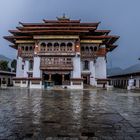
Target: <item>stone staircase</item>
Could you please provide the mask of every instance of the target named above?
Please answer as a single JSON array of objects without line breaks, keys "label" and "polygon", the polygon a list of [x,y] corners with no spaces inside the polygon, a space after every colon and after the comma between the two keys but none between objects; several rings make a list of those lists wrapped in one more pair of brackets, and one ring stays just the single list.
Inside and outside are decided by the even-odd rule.
[{"label": "stone staircase", "polygon": [[95,89],[95,87],[90,85],[84,84],[84,89]]},{"label": "stone staircase", "polygon": [[60,86],[62,85],[54,85],[53,88],[53,90],[63,90],[65,89]]}]

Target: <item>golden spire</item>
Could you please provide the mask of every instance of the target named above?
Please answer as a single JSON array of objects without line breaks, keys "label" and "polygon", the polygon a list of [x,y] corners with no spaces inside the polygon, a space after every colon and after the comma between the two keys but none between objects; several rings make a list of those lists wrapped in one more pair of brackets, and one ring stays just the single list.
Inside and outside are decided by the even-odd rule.
[{"label": "golden spire", "polygon": [[63,15],[61,17],[57,17],[57,20],[70,20],[70,18],[65,15],[65,13],[63,13]]}]

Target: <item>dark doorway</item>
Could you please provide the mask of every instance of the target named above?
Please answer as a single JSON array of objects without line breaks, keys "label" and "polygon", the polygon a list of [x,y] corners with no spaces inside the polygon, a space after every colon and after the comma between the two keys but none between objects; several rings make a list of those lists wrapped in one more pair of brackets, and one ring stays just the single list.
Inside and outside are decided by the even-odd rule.
[{"label": "dark doorway", "polygon": [[44,74],[43,72],[43,78],[44,82],[45,80],[49,80],[49,74]]},{"label": "dark doorway", "polygon": [[66,74],[65,77],[65,79],[63,80],[69,81],[70,79],[70,74]]},{"label": "dark doorway", "polygon": [[89,86],[90,82],[89,79],[89,75],[84,75],[83,78],[83,82],[84,84],[88,84]]},{"label": "dark doorway", "polygon": [[88,80],[87,81],[87,76],[83,76],[84,81],[84,85],[85,84],[89,83],[87,82]]},{"label": "dark doorway", "polygon": [[54,74],[53,76],[52,74],[52,81],[53,81],[55,85],[62,85],[62,75],[58,74]]},{"label": "dark doorway", "polygon": [[9,77],[8,79],[8,86],[12,85],[11,84],[11,81]]}]

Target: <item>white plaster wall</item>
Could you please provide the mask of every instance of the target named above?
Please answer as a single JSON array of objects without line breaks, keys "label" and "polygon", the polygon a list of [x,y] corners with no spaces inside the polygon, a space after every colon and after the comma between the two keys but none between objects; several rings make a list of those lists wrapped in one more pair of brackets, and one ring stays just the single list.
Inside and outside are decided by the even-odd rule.
[{"label": "white plaster wall", "polygon": [[33,89],[42,89],[42,81],[40,81],[40,84],[32,84],[31,80],[30,83],[30,88]]},{"label": "white plaster wall", "polygon": [[25,82],[27,83],[23,83],[21,79],[20,83],[15,83],[17,82],[13,81],[13,85],[16,87],[18,87],[27,88],[28,86],[28,81]]},{"label": "white plaster wall", "polygon": [[81,72],[83,71],[83,62],[82,61],[80,62]]},{"label": "white plaster wall", "polygon": [[33,72],[33,78],[40,78],[41,77],[40,64],[40,60],[41,62],[40,57],[34,57],[34,61]]},{"label": "white plaster wall", "polygon": [[81,85],[70,85],[72,86],[68,86],[67,85],[68,89],[79,90],[83,89],[83,86]]},{"label": "white plaster wall", "polygon": [[22,77],[28,77],[29,66],[29,62],[30,61],[26,60],[24,66],[24,76]]},{"label": "white plaster wall", "polygon": [[90,85],[97,86],[97,83],[95,77],[95,65],[94,61],[90,61],[89,66],[91,74],[90,77]]},{"label": "white plaster wall", "polygon": [[140,78],[139,77],[135,78],[136,80],[136,87],[139,88],[140,88],[139,86],[139,82]]},{"label": "white plaster wall", "polygon": [[20,83],[15,83],[15,81],[13,81],[13,85],[16,87],[20,87],[21,85],[21,80]]},{"label": "white plaster wall", "polygon": [[20,57],[19,56],[17,60],[17,64],[16,68],[17,66],[16,71],[16,77],[23,77],[24,75],[24,70],[22,70],[22,58]]},{"label": "white plaster wall", "polygon": [[106,79],[107,75],[106,77],[106,62],[105,57],[98,57],[95,64],[95,77],[101,79]]},{"label": "white plaster wall", "polygon": [[23,81],[21,81],[21,83],[20,87],[27,88],[28,86],[28,81],[25,82],[27,83],[23,83]]},{"label": "white plaster wall", "polygon": [[73,59],[73,64],[74,68],[72,74],[72,78],[81,78],[81,68],[80,57],[79,56],[75,56]]}]

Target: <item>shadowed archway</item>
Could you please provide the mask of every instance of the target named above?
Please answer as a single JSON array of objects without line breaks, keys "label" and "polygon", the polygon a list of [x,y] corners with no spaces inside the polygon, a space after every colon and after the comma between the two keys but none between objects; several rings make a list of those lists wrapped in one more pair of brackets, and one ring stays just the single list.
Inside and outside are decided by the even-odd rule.
[{"label": "shadowed archway", "polygon": [[54,84],[57,85],[62,85],[62,75],[58,74],[53,74],[52,77],[52,81],[54,81]]}]

